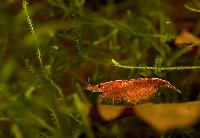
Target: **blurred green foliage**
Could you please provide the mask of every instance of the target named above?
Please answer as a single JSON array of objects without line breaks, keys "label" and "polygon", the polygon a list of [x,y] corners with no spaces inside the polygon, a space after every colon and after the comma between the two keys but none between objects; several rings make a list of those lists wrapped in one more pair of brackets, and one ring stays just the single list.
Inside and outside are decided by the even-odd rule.
[{"label": "blurred green foliage", "polygon": [[[163,135],[156,134],[153,130],[142,122],[134,118],[127,118],[108,124],[110,125],[104,126],[95,122],[95,130],[85,113],[80,107],[80,102],[95,102],[96,95],[86,92],[84,83],[89,79],[91,84],[96,84],[102,82],[118,79],[128,79],[140,77],[157,77],[165,79],[181,90],[182,95],[176,95],[168,90],[162,90],[153,100],[153,102],[180,102],[200,99],[199,74],[198,70],[177,71],[141,70],[130,70],[114,67],[111,60],[115,59],[123,64],[137,66],[153,66],[157,67],[182,66],[189,66],[200,65],[199,58],[200,52],[190,55],[183,51],[179,52],[184,48],[175,45],[172,43],[178,33],[174,22],[167,13],[171,6],[160,0],[133,0],[97,0],[93,1],[89,0],[44,0],[28,1],[27,12],[30,17],[28,20],[21,1],[15,0],[2,0],[0,7],[0,112],[0,137],[32,138],[41,137],[132,137],[175,137],[179,136],[186,137],[196,137],[200,135],[197,131],[200,128],[198,124],[192,128],[179,130],[175,130]],[[196,35],[200,35],[198,31],[199,25],[199,14],[192,13],[196,24],[192,30]],[[198,9],[200,6],[200,2],[194,1],[190,1],[189,5]],[[30,30],[30,18],[34,31]]]}]

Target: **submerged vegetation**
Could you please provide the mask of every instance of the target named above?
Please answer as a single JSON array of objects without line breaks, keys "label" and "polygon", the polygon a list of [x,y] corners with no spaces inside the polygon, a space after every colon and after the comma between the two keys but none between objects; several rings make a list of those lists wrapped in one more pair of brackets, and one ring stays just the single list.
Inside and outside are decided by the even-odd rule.
[{"label": "submerged vegetation", "polygon": [[[200,95],[200,52],[199,48],[200,44],[200,23],[199,16],[200,2],[193,0],[187,3],[183,1],[174,6],[174,2],[170,0],[153,0],[149,1],[145,0],[94,0],[37,0],[33,1],[23,0],[20,1],[15,0],[11,1],[3,1],[0,5],[0,97],[0,137],[32,138],[41,137],[118,137],[199,137]],[[100,93],[89,92],[85,89],[87,85],[95,85],[103,82],[120,79],[126,80],[136,78],[160,78],[168,81],[181,91],[181,94],[174,94],[168,89],[160,89],[156,95],[151,99],[152,104],[146,104],[132,107],[128,107],[123,105],[96,105],[98,97]],[[159,121],[163,119],[173,123],[177,120],[177,124],[171,124]],[[191,120],[188,122],[184,122],[188,116]]]}]

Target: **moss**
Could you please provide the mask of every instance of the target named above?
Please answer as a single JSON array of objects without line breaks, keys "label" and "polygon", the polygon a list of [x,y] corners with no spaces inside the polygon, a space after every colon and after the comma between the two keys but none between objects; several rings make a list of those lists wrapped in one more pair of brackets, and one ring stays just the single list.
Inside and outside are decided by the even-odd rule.
[{"label": "moss", "polygon": [[[195,46],[199,46],[198,41],[190,44],[184,48],[173,44],[173,42],[179,32],[176,27],[178,23],[173,20],[167,13],[172,5],[168,5],[160,0],[149,1],[143,0],[138,1],[126,0],[127,1],[117,0],[92,1],[86,0],[68,0],[24,1],[3,1],[0,7],[0,111],[0,137],[15,137],[19,138],[28,137],[104,137],[111,137],[142,136],[149,137],[151,136],[160,137],[160,134],[155,134],[153,130],[142,122],[134,118],[131,120],[125,118],[117,122],[112,122],[105,127],[97,122],[92,122],[80,107],[82,102],[88,102],[95,103],[98,96],[96,93],[91,94],[85,90],[85,82],[89,79],[91,84],[95,85],[99,83],[119,79],[130,79],[142,77],[156,77],[161,78],[173,83],[177,88],[181,90],[182,95],[171,95],[164,92],[156,95],[153,102],[180,102],[200,99],[199,90],[199,51],[191,56],[187,53]],[[180,5],[193,14],[193,21],[198,24],[193,26],[193,32],[198,35],[199,12],[198,7],[200,3],[196,1]],[[188,136],[195,137],[198,133],[199,124],[191,128],[182,130],[174,130],[161,136],[163,137]],[[132,134],[132,128],[135,128]]]}]

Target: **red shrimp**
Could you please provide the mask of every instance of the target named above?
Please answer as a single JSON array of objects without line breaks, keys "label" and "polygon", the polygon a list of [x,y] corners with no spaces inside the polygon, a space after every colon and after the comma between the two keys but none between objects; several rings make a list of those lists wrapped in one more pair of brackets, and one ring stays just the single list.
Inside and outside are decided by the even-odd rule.
[{"label": "red shrimp", "polygon": [[157,92],[160,87],[163,87],[171,89],[176,92],[180,92],[179,93],[181,92],[168,82],[168,81],[157,78],[137,78],[139,79],[121,80],[116,80],[103,83],[93,86],[87,86],[86,90],[93,91],[101,92],[101,93],[98,98],[98,103],[102,103],[104,99],[107,99],[112,100],[113,104],[117,101],[118,101],[122,100],[132,104],[139,104],[143,102],[147,101]]}]

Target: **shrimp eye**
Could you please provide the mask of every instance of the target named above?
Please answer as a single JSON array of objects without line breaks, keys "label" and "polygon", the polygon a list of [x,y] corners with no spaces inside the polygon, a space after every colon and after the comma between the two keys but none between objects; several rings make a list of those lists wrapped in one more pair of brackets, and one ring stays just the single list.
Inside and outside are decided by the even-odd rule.
[{"label": "shrimp eye", "polygon": [[98,88],[99,88],[103,87],[102,86],[100,83],[98,86],[97,84]]}]

